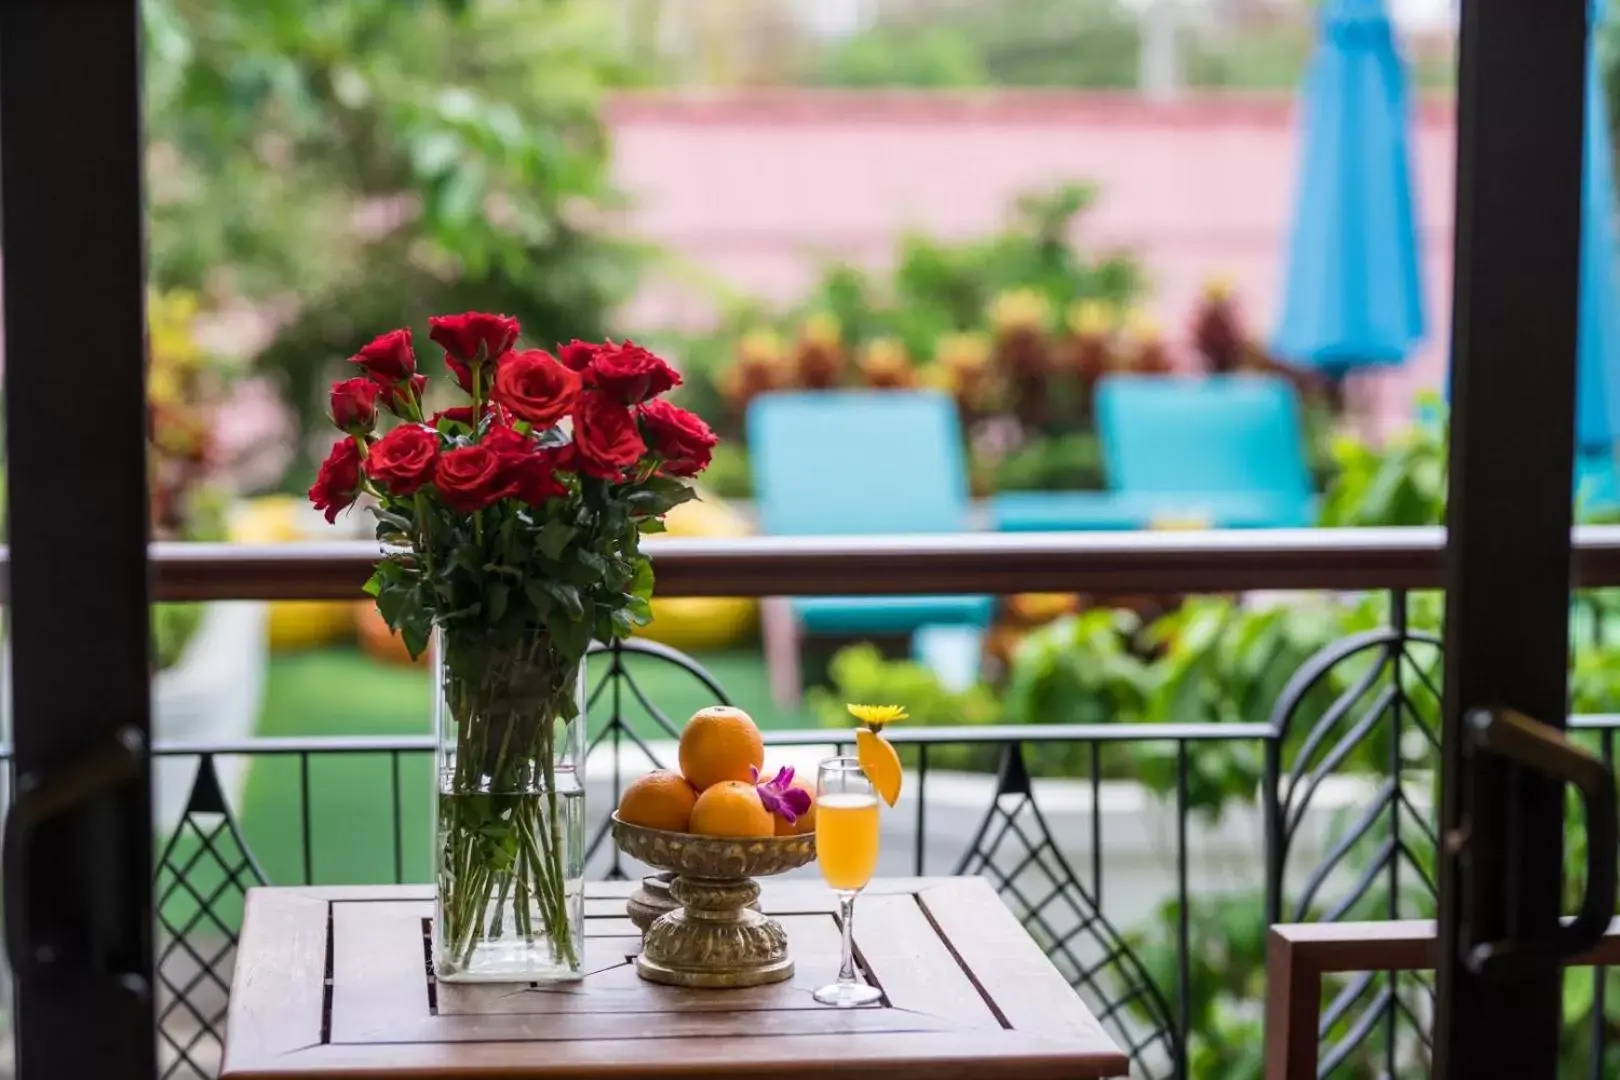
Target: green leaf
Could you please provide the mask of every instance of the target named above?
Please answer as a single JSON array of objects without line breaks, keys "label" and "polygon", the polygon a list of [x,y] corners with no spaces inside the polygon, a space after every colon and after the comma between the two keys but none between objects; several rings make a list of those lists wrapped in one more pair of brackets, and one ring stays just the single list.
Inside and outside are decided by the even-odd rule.
[{"label": "green leaf", "polygon": [[392,628],[397,629],[409,608],[417,605],[418,597],[416,590],[398,583],[384,583],[377,595],[377,607],[385,622]]},{"label": "green leaf", "polygon": [[643,601],[650,600],[653,594],[654,586],[654,573],[650,558],[643,555],[639,555],[633,560],[634,568],[630,591],[633,596]]},{"label": "green leaf", "polygon": [[503,582],[490,582],[485,589],[485,609],[491,622],[499,622],[506,612],[511,588]]},{"label": "green leaf", "polygon": [[538,620],[544,622],[552,605],[552,597],[541,580],[531,579],[524,584],[524,591],[534,609]]},{"label": "green leaf", "polygon": [[567,545],[577,533],[578,529],[552,518],[541,528],[539,538],[539,547],[542,554],[549,559],[558,559]]},{"label": "green leaf", "polygon": [[379,570],[373,572],[364,585],[362,591],[367,595],[374,597],[378,597],[383,587],[383,577],[381,571]]},{"label": "green leaf", "polygon": [[584,607],[579,589],[574,585],[546,580],[541,583],[541,588],[552,598],[560,604],[566,617],[576,619],[583,615]]},{"label": "green leaf", "polygon": [[563,655],[571,659],[576,659],[583,656],[589,643],[590,629],[584,620],[571,617],[559,610],[554,609],[546,620],[547,630],[556,646]]},{"label": "green leaf", "polygon": [[420,657],[426,650],[430,639],[433,626],[432,617],[425,611],[419,610],[412,613],[398,629],[403,642],[413,659]]}]

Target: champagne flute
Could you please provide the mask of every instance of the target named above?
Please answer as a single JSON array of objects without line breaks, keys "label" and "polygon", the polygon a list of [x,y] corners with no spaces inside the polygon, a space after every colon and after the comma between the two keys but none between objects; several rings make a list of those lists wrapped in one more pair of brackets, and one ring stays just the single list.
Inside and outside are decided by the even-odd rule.
[{"label": "champagne flute", "polygon": [[856,979],[853,946],[853,909],[856,895],[867,885],[877,865],[880,843],[879,798],[855,757],[835,757],[822,762],[818,770],[815,823],[818,862],[827,884],[835,890],[840,900],[842,933],[842,958],[837,982],[814,991],[813,998],[820,1003],[845,1008],[872,1003],[881,997],[881,990]]}]

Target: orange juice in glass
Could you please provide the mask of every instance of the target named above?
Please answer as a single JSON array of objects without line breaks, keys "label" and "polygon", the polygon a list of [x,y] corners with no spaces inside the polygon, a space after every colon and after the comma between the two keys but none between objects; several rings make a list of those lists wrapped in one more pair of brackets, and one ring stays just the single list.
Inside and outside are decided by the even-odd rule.
[{"label": "orange juice in glass", "polygon": [[878,795],[854,757],[836,757],[823,762],[818,771],[815,826],[818,862],[827,884],[837,892],[840,900],[842,936],[842,960],[837,982],[814,991],[813,998],[820,1003],[846,1008],[879,1000],[881,991],[857,980],[854,967],[852,922],[855,897],[868,883],[876,869],[880,847],[880,818]]}]

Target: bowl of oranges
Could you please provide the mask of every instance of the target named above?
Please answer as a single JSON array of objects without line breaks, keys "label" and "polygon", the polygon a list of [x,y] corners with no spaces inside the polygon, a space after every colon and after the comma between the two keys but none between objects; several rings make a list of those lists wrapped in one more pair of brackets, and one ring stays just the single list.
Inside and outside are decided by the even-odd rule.
[{"label": "bowl of oranges", "polygon": [[713,706],[696,712],[683,729],[679,751],[680,771],[656,770],[628,785],[612,818],[615,841],[624,853],[664,873],[645,882],[630,907],[649,919],[636,967],[643,979],[669,985],[718,988],[755,986],[790,979],[794,969],[781,924],[757,911],[759,888],[755,879],[802,867],[815,859],[813,785],[786,767],[768,776],[764,771],[764,744],[758,728],[745,711],[727,706]]}]

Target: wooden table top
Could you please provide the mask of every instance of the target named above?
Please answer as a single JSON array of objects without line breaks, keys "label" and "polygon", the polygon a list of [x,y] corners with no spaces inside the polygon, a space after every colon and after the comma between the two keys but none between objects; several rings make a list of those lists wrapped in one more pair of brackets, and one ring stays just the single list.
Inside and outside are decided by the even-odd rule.
[{"label": "wooden table top", "polygon": [[1127,1060],[986,882],[978,878],[876,880],[857,902],[854,940],[868,979],[885,992],[877,1005],[843,1011],[816,1004],[810,991],[835,979],[841,943],[833,892],[816,882],[762,882],[761,907],[785,926],[797,970],[791,982],[742,990],[677,989],[642,982],[630,961],[641,945],[638,932],[624,913],[631,882],[588,884],[584,980],[545,988],[527,984],[437,985],[429,975],[426,942],[432,895],[429,886],[253,889],[249,894],[234,976],[222,1077],[237,1080],[301,1077],[740,1077],[791,1080],[837,1075],[842,1080],[948,1080],[953,1077],[1083,1080],[1127,1075]]}]

